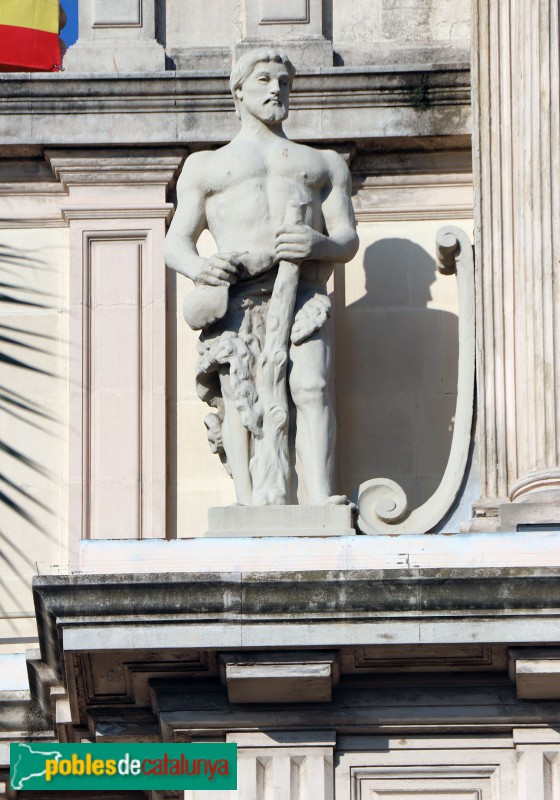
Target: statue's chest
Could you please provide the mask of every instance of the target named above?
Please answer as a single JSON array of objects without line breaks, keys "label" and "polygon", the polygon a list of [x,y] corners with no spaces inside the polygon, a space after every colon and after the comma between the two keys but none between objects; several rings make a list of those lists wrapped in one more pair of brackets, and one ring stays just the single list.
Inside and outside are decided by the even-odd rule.
[{"label": "statue's chest", "polygon": [[324,171],[320,162],[313,154],[309,157],[304,157],[294,149],[290,147],[279,147],[265,153],[245,152],[238,154],[235,158],[231,158],[221,171],[219,180],[220,188],[227,191],[242,186],[252,185],[263,190],[285,182],[295,184],[312,192],[324,184]]}]

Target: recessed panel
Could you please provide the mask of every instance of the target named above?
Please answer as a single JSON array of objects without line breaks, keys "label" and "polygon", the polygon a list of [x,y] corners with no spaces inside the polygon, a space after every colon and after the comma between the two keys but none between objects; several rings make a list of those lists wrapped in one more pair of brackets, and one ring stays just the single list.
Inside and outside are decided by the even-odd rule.
[{"label": "recessed panel", "polygon": [[261,24],[276,24],[297,23],[304,24],[309,22],[309,4],[308,0],[260,0],[260,20]]},{"label": "recessed panel", "polygon": [[406,768],[402,769],[402,774],[393,778],[379,777],[372,778],[366,777],[358,782],[359,787],[358,796],[359,800],[495,800],[492,794],[490,781],[484,776],[458,777],[455,769],[451,766],[446,769],[435,769],[436,774],[430,775],[428,768],[425,775],[418,774],[414,775],[407,774]]},{"label": "recessed panel", "polygon": [[89,284],[90,322],[88,335],[89,345],[89,411],[90,433],[89,453],[90,497],[90,535],[94,538],[106,538],[111,535],[121,538],[136,538],[140,529],[141,483],[141,454],[140,450],[142,329],[141,324],[142,294],[142,241],[111,238],[91,241],[90,279]]},{"label": "recessed panel", "polygon": [[94,5],[94,22],[93,27],[138,27],[142,25],[142,0],[95,0]]}]

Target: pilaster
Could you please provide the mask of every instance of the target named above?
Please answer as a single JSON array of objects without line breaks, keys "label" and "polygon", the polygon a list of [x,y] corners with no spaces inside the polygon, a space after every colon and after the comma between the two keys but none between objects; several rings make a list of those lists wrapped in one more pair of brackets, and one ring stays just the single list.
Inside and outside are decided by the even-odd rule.
[{"label": "pilaster", "polygon": [[[335,732],[317,731],[270,731],[227,734],[226,740],[238,744],[238,790],[234,792],[223,792],[223,800],[236,797],[246,800],[265,800],[270,797],[280,797],[284,800],[333,800]],[[216,797],[217,793],[208,791],[186,791],[183,800],[204,800]]]},{"label": "pilaster", "polygon": [[64,62],[65,69],[75,72],[117,72],[156,71],[165,69],[165,49],[156,41],[156,0],[82,0],[79,4],[79,28],[80,34],[78,42],[68,50]]},{"label": "pilaster", "polygon": [[333,66],[333,44],[323,34],[323,7],[322,0],[244,0],[244,38],[235,47],[237,57],[246,50],[273,44],[287,50],[290,58],[297,67]]},{"label": "pilaster", "polygon": [[553,0],[474,0],[473,55],[474,161],[478,302],[478,332],[479,441],[481,457],[481,495],[479,513],[497,519],[500,504],[524,502],[558,505],[560,497],[560,341],[560,293],[557,270],[560,254],[560,187],[556,178],[560,170],[559,77],[560,73],[558,3]]},{"label": "pilaster", "polygon": [[68,195],[61,212],[70,230],[69,306],[70,310],[69,418],[73,421],[69,434],[69,536],[71,561],[80,538],[138,538],[165,537],[166,436],[165,423],[165,266],[161,253],[172,205],[166,202],[166,189],[173,180],[182,158],[180,153],[55,151],[48,152],[49,163]]}]

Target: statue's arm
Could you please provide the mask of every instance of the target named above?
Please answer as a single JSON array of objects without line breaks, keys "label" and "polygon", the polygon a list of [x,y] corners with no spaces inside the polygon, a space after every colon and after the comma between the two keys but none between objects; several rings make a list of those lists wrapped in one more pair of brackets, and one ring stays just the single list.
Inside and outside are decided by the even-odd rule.
[{"label": "statue's arm", "polygon": [[191,155],[187,160],[177,185],[178,204],[175,215],[169,229],[164,246],[164,256],[167,266],[188,277],[197,285],[222,286],[234,283],[239,277],[242,267],[238,253],[218,253],[209,258],[203,258],[198,254],[196,243],[201,233],[207,226],[205,212],[205,199],[207,191],[206,176],[211,169],[212,153],[202,152]]},{"label": "statue's arm", "polygon": [[164,249],[164,256],[167,266],[195,281],[203,270],[207,260],[199,256],[196,246],[196,242],[206,226],[205,209],[205,192],[202,181],[203,175],[203,153],[190,155],[187,160],[178,181],[177,188],[177,208],[165,240]]},{"label": "statue's arm", "polygon": [[342,263],[347,263],[357,254],[359,244],[354,213],[351,198],[351,177],[350,172],[343,158],[337,153],[332,150],[325,153],[330,165],[330,186],[323,202],[322,209],[327,235],[322,247],[329,253],[317,258]]},{"label": "statue's arm", "polygon": [[276,260],[304,260],[309,259],[327,262],[346,263],[352,259],[357,252],[359,243],[356,231],[356,224],[351,201],[351,180],[349,171],[343,159],[334,151],[325,151],[324,156],[327,161],[329,178],[325,190],[322,205],[322,211],[325,224],[326,234],[304,225],[286,225],[278,233],[276,240]]}]

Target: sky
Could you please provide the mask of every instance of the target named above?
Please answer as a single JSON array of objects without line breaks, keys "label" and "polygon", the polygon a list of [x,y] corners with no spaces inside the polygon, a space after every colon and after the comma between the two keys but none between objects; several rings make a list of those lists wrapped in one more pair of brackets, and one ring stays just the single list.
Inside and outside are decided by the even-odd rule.
[{"label": "sky", "polygon": [[66,12],[68,22],[65,27],[61,32],[61,37],[68,46],[72,45],[78,38],[78,0],[60,0],[61,4]]}]

